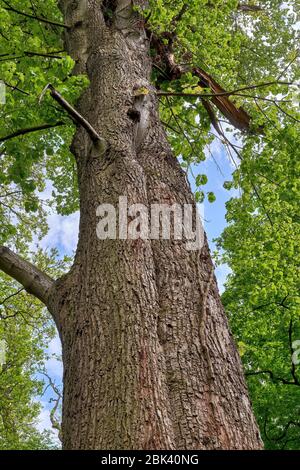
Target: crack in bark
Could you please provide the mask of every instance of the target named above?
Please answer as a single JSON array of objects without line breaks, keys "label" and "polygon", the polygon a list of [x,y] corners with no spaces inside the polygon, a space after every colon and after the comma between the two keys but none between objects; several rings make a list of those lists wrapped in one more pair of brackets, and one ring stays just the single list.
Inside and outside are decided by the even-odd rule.
[{"label": "crack in bark", "polygon": [[113,25],[114,17],[117,6],[117,0],[104,0],[101,7],[105,23],[109,27]]}]

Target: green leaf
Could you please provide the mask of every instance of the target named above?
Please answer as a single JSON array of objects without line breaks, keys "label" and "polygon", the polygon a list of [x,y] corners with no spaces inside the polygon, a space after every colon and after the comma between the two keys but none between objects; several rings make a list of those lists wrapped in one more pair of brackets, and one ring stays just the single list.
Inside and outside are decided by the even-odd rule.
[{"label": "green leaf", "polygon": [[209,192],[207,195],[208,200],[211,204],[212,203],[216,201],[216,197],[214,193],[213,192]]}]

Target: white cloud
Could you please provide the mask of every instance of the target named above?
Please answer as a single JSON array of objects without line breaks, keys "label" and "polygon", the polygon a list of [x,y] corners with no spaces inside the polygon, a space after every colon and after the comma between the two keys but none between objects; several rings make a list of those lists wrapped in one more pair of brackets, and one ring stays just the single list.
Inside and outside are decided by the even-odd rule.
[{"label": "white cloud", "polygon": [[61,255],[72,255],[76,248],[78,240],[79,228],[79,212],[77,212],[68,216],[63,216],[54,212],[52,207],[49,206],[49,202],[52,198],[53,187],[51,181],[47,180],[45,190],[37,193],[38,198],[42,201],[44,208],[47,212],[47,221],[49,228],[48,232],[44,238],[39,242],[38,238],[35,235],[31,244],[32,251],[35,251],[37,246],[39,246],[46,250],[46,249],[57,248]]},{"label": "white cloud", "polygon": [[48,349],[50,354],[55,354],[60,355],[61,353],[61,342],[58,336],[54,337],[56,338],[51,339],[53,340],[49,343]]},{"label": "white cloud", "polygon": [[55,381],[59,381],[60,382],[62,381],[63,369],[62,361],[58,360],[56,356],[60,357],[61,355],[61,344],[60,340],[58,336],[56,336],[49,344],[48,349],[47,351],[50,357],[50,359],[46,362],[45,366],[48,373]]},{"label": "white cloud", "polygon": [[50,418],[49,407],[49,403],[45,401],[40,401],[40,405],[42,406],[42,409],[37,419],[36,426],[36,427],[39,432],[43,432],[45,430],[52,430],[52,428]]},{"label": "white cloud", "polygon": [[212,155],[219,163],[222,161],[224,154],[224,147],[222,143],[219,139],[215,138],[211,144],[209,145],[209,149],[207,148],[205,148],[205,153],[207,160],[207,161],[211,159],[212,159]]},{"label": "white cloud", "polygon": [[76,248],[78,240],[79,222],[79,211],[69,216],[63,216],[56,214],[49,214],[48,219],[49,231],[46,236],[42,239],[41,244],[42,248],[57,248],[65,254],[71,255]]},{"label": "white cloud", "polygon": [[212,126],[212,133],[217,136],[209,146],[209,150],[206,146],[205,153],[208,161],[213,158],[221,165],[224,160],[224,156],[229,163],[231,168],[235,170],[240,163],[238,156],[231,145],[236,146],[236,150],[238,150],[242,143],[237,137],[238,135],[233,127],[230,124],[222,126],[221,127],[224,135],[228,142],[221,136],[220,137]]},{"label": "white cloud", "polygon": [[[63,371],[62,362],[55,357],[56,356],[61,357],[61,344],[60,340],[57,335],[49,344],[47,351],[50,357],[50,358],[45,364],[45,368],[48,374],[52,380],[59,389],[62,390],[62,379]],[[58,434],[57,430],[53,429],[50,419],[50,413],[55,403],[49,402],[52,397],[56,397],[50,386],[48,387],[45,392],[43,399],[39,399],[39,402],[42,408],[40,413],[36,421],[36,427],[38,431],[42,432],[46,430],[51,431],[53,438],[54,443],[60,445],[60,442],[58,438]],[[47,386],[47,384],[49,380],[43,377]]]},{"label": "white cloud", "polygon": [[[43,397],[37,399],[41,406],[41,411],[36,421],[36,429],[41,432],[45,430],[52,432],[54,442],[59,444],[59,442],[57,430],[53,430],[50,418],[50,413],[55,403],[49,401],[53,398],[57,398],[51,387],[47,387],[48,383],[48,379],[44,376],[38,374],[38,378],[44,380],[45,384],[45,389]],[[45,363],[45,368],[47,373],[58,388],[62,391],[62,381],[63,371],[62,362],[56,358],[56,356],[61,357],[61,343],[59,338],[57,335],[48,345],[47,352],[51,358]]]},{"label": "white cloud", "polygon": [[46,431],[50,431],[52,435],[53,441],[53,442],[59,446],[61,445],[60,441],[58,437],[58,431],[55,429],[53,429],[50,419],[50,415],[51,405],[49,402],[45,401],[40,401],[40,403],[42,407],[41,411],[37,419],[36,420],[36,429],[40,432]]},{"label": "white cloud", "polygon": [[222,294],[225,290],[224,284],[226,283],[228,275],[232,272],[228,265],[224,264],[222,264],[216,268],[216,276],[220,293]]}]

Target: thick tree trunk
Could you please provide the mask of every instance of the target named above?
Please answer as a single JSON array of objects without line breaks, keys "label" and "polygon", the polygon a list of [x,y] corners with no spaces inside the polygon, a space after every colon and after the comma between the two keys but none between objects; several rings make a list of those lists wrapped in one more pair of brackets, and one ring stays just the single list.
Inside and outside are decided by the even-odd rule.
[{"label": "thick tree trunk", "polygon": [[[256,449],[262,446],[251,408],[240,362],[220,300],[206,239],[201,251],[188,251],[184,241],[169,240],[98,240],[96,232],[97,220],[96,211],[99,204],[108,203],[117,206],[120,196],[127,196],[128,204],[177,203],[182,204],[193,203],[193,198],[184,174],[171,151],[158,117],[156,97],[151,93],[137,97],[142,86],[151,90],[149,45],[139,20],[132,11],[128,0],[110,2],[62,0],[60,4],[69,28],[66,37],[68,51],[76,61],[75,73],[88,73],[91,85],[79,102],[78,109],[107,143],[106,150],[93,142],[83,128],[78,129],[71,148],[77,160],[81,210],[80,235],[75,261],[70,273],[56,283],[51,295],[51,309],[57,320],[63,347],[64,390],[62,434],[64,449]],[[111,5],[115,18],[111,25],[110,15],[101,8],[102,3]]]}]

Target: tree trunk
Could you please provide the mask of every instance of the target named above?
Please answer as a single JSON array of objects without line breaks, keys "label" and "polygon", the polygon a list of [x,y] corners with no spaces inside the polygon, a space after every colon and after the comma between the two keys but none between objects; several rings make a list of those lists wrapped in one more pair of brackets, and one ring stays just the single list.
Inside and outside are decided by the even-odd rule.
[{"label": "tree trunk", "polygon": [[[127,196],[129,205],[136,203],[148,206],[154,203],[195,204],[184,174],[172,153],[159,119],[157,101],[150,84],[151,64],[149,45],[140,20],[130,7],[131,1],[62,0],[60,4],[68,27],[65,40],[68,51],[76,61],[75,73],[87,73],[91,84],[76,107],[106,142],[106,149],[92,141],[84,128],[78,127],[71,149],[77,161],[80,196],[80,236],[74,264],[69,274],[56,282],[51,294],[51,309],[56,319],[62,343],[64,370],[64,391],[62,433],[64,449],[252,449],[262,448],[259,433],[251,409],[240,360],[220,300],[206,238],[201,251],[188,251],[183,240],[98,240],[96,231],[97,223],[96,211],[99,204],[108,203],[117,206],[120,196]],[[109,4],[114,16],[113,22],[108,8]]]}]

